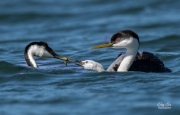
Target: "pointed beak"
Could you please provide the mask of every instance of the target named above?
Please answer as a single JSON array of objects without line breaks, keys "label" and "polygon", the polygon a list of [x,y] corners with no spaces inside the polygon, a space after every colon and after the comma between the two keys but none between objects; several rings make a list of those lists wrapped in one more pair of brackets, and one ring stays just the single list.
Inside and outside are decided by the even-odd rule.
[{"label": "pointed beak", "polygon": [[92,47],[92,49],[102,48],[109,47],[113,46],[113,43],[109,43],[111,42],[108,43],[95,46]]},{"label": "pointed beak", "polygon": [[67,63],[70,62],[75,62],[77,60],[71,59],[70,59],[64,56],[57,55],[55,56],[54,57],[61,60],[64,60],[64,62],[66,65],[67,67]]},{"label": "pointed beak", "polygon": [[76,61],[76,65],[81,66],[85,65],[84,64],[84,62],[77,60]]}]

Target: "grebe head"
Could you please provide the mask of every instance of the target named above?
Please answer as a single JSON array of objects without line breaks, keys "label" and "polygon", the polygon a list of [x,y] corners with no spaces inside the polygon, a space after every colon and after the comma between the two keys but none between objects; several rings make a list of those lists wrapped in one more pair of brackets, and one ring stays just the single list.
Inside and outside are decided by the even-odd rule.
[{"label": "grebe head", "polygon": [[126,48],[126,49],[130,48],[139,47],[140,44],[138,35],[134,32],[130,30],[122,30],[122,31],[115,33],[111,38],[110,42],[106,44],[96,45],[98,46],[94,46],[91,48],[102,48],[106,47],[121,48]]},{"label": "grebe head", "polygon": [[96,62],[92,60],[86,60],[84,61],[79,61],[79,63],[77,65],[81,66],[85,69],[90,70],[94,70],[99,72],[104,71],[104,69],[102,65],[97,62]]},{"label": "grebe head", "polygon": [[24,54],[25,59],[28,65],[28,66],[32,66],[36,68],[38,68],[38,67],[33,57],[34,56],[48,58],[57,58],[65,61],[65,62],[67,66],[67,62],[70,61],[72,61],[67,58],[68,57],[62,56],[61,56],[57,54],[50,48],[46,42],[33,42],[29,44],[28,44],[25,49]]}]

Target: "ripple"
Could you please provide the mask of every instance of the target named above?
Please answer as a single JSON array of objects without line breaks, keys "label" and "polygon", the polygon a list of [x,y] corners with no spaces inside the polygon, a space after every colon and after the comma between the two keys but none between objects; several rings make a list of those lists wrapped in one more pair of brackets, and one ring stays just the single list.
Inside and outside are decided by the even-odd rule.
[{"label": "ripple", "polygon": [[[179,13],[180,0],[168,0],[164,1],[148,0],[145,3],[143,0],[131,1],[123,0],[119,1],[115,0],[106,0],[90,1],[78,0],[69,2],[61,0],[57,1],[43,0],[5,0],[0,3],[1,10],[0,15],[1,34],[0,47],[1,58],[0,63],[0,114],[61,114],[96,114],[111,115],[119,114],[119,110],[124,114],[133,114],[137,115],[146,114],[155,114],[158,112],[165,115],[179,113],[179,104],[180,60],[179,56],[180,52],[179,47],[180,40],[179,29]],[[73,63],[69,63],[67,68],[62,61],[50,59],[35,58],[40,68],[36,69],[27,66],[23,56],[23,52],[26,45],[33,41],[46,41],[56,53],[80,60],[91,59],[101,63],[106,68],[109,66],[120,52],[125,52],[125,50],[117,50],[109,48],[94,50],[88,49],[93,45],[101,43],[108,42],[112,34],[122,29],[130,29],[138,32],[140,37],[142,36],[140,50],[152,52],[164,61],[166,66],[172,69],[173,73],[155,73],[133,72],[124,72],[120,73],[114,72],[104,72],[100,73],[92,71],[85,70],[81,67],[77,66]],[[159,111],[156,106],[158,102],[166,103],[167,101],[172,104],[173,109],[166,111]]]}]

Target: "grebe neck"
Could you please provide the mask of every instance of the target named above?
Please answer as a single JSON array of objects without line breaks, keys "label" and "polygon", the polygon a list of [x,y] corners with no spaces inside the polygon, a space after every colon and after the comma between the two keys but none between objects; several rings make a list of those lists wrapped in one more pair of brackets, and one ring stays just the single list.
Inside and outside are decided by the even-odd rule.
[{"label": "grebe neck", "polygon": [[131,46],[125,49],[127,49],[125,56],[120,65],[121,66],[119,66],[117,71],[119,72],[128,71],[131,66],[132,65],[134,60],[136,57],[138,51],[139,45],[137,41],[138,40],[135,40],[132,46]]}]

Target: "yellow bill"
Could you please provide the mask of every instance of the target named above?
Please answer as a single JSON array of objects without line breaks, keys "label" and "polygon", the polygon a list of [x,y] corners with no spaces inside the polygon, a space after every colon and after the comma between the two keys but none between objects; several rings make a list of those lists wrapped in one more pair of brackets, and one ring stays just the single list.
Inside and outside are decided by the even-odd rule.
[{"label": "yellow bill", "polygon": [[106,43],[108,44],[103,44],[95,46],[92,47],[92,49],[102,48],[106,47],[110,47],[114,44],[112,43]]}]

